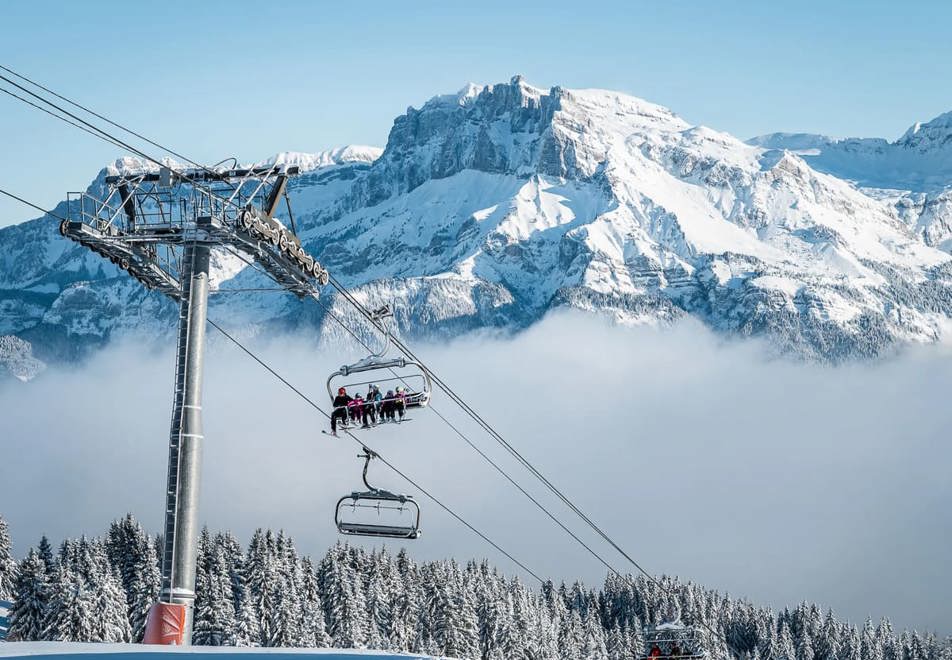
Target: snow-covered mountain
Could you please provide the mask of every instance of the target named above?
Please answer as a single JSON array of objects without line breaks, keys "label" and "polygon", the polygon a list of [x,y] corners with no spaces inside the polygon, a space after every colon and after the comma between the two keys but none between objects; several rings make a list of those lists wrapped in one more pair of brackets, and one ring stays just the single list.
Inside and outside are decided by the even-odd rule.
[{"label": "snow-covered mountain", "polygon": [[812,134],[775,133],[751,139],[750,144],[770,149],[788,150],[803,158],[812,168],[852,182],[866,194],[890,205],[894,211],[925,244],[952,252],[952,111],[925,123],[917,122],[893,143],[880,138],[860,138],[838,139]]},{"label": "snow-covered mountain", "polygon": [[[812,136],[772,135],[747,143],[725,133],[690,124],[662,106],[607,90],[536,89],[517,76],[507,84],[467,87],[457,94],[436,97],[396,119],[384,151],[352,147],[319,155],[283,154],[277,158],[303,166],[290,188],[298,228],[306,248],[367,303],[393,302],[404,334],[447,336],[478,328],[516,329],[528,326],[554,307],[566,306],[609,314],[621,323],[663,324],[687,314],[726,334],[766,336],[783,352],[832,361],[879,354],[898,343],[937,340],[952,310],[952,266],[943,227],[951,226],[952,205],[939,184],[952,180],[948,116],[914,128],[899,141],[840,141]],[[53,219],[46,217],[0,230],[0,334],[14,334],[32,341],[39,356],[65,356],[124,332],[170,332],[175,317],[171,306],[89,252],[58,237]],[[308,326],[333,334],[321,308],[277,293],[215,295],[210,314],[248,332],[275,327]],[[847,169],[875,161],[877,150],[921,159],[918,175],[895,157],[896,169],[878,168],[877,176],[893,175],[898,191],[891,197]],[[260,274],[222,256],[216,263],[216,282],[222,289],[261,286]],[[142,167],[127,158],[113,167]],[[102,187],[105,169],[90,187]],[[842,154],[863,152],[851,162]]]}]

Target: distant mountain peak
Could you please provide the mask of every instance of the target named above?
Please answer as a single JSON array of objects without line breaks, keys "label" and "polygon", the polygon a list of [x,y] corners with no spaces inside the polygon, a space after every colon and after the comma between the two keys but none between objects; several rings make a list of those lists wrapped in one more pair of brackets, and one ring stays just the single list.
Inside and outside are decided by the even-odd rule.
[{"label": "distant mountain peak", "polygon": [[[930,156],[877,139],[837,139],[807,134],[772,134],[744,143],[729,134],[687,122],[667,108],[614,90],[534,87],[518,75],[505,83],[467,86],[455,94],[437,96],[395,118],[384,150],[353,146],[316,153],[282,152],[263,162],[296,165],[309,174],[292,179],[288,188],[302,244],[347,286],[355,288],[368,304],[391,303],[402,328],[418,335],[450,336],[482,327],[522,329],[559,305],[608,314],[621,322],[663,324],[690,314],[725,334],[769,336],[784,352],[831,361],[881,353],[899,342],[936,340],[952,313],[952,198],[909,196],[898,204],[856,184],[949,185],[952,160],[942,148]],[[0,285],[6,297],[0,313],[0,332],[32,341],[41,360],[50,348],[106,341],[129,330],[172,328],[176,311],[88,251],[63,241],[49,218],[0,230]],[[321,316],[285,297],[250,293],[213,298],[217,316],[246,328],[313,325],[329,335]],[[259,273],[236,263],[215,266],[215,286],[256,289]],[[941,134],[949,122],[946,117],[919,126],[909,140]],[[154,167],[133,157],[111,165],[116,170]],[[100,195],[104,184],[99,178],[89,188]]]},{"label": "distant mountain peak", "polygon": [[927,122],[917,122],[910,127],[896,143],[908,146],[923,146],[952,148],[952,111],[942,114]]},{"label": "distant mountain peak", "polygon": [[303,172],[325,167],[350,163],[371,163],[378,159],[383,151],[380,147],[362,145],[349,145],[313,153],[299,152],[281,152],[270,158],[257,164],[259,166],[267,166],[276,164],[286,166],[297,166]]}]

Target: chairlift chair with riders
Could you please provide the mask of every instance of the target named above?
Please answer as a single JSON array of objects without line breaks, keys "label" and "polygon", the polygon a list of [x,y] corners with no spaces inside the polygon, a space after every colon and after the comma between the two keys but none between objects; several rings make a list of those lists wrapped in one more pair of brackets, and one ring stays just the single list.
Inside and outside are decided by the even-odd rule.
[{"label": "chairlift chair with riders", "polygon": [[644,627],[644,653],[639,656],[640,660],[702,660],[707,657],[705,640],[702,631],[692,626],[686,625],[677,620]]},{"label": "chairlift chair with riders", "polygon": [[365,447],[364,452],[357,457],[366,459],[363,470],[363,481],[368,491],[354,492],[338,499],[335,515],[335,523],[339,532],[346,535],[414,540],[420,536],[420,508],[411,496],[392,492],[375,488],[368,483],[367,474],[370,461],[377,455]]},{"label": "chairlift chair with riders", "polygon": [[[405,391],[403,400],[406,408],[421,408],[428,405],[432,391],[432,384],[429,372],[418,362],[401,357],[397,358],[384,358],[390,346],[391,338],[389,327],[384,332],[384,343],[381,349],[356,363],[342,366],[327,378],[327,391],[332,403],[336,392],[342,387],[349,392],[357,393],[370,385],[380,385],[388,383],[396,383],[393,388],[402,387]],[[389,307],[385,306],[373,312],[374,319],[382,324],[382,320],[393,315]],[[381,374],[380,378],[373,378],[372,374]]]}]

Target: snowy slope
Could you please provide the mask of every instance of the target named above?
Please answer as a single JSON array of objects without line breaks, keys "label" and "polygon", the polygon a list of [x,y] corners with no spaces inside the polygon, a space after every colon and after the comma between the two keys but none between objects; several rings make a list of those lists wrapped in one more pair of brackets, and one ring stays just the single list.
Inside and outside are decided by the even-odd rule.
[{"label": "snowy slope", "polygon": [[111,660],[121,660],[147,655],[152,660],[171,660],[185,654],[194,659],[206,655],[221,658],[237,656],[247,660],[258,658],[277,658],[281,656],[294,656],[296,660],[311,657],[321,660],[347,660],[354,657],[364,660],[403,658],[413,658],[423,660],[430,656],[364,650],[281,648],[235,647],[177,647],[119,644],[78,643],[73,642],[8,642],[0,645],[0,657],[10,657],[53,656],[63,658],[100,658]]},{"label": "snowy slope", "polygon": [[[952,265],[947,251],[952,200],[929,187],[948,179],[944,122],[923,124],[894,144],[930,165],[916,194],[865,188],[830,164],[854,147],[816,136],[769,136],[747,144],[730,135],[688,123],[664,107],[606,90],[537,89],[519,78],[491,86],[469,85],[457,94],[439,96],[395,119],[385,150],[349,148],[317,155],[283,154],[276,157],[306,170],[289,185],[297,223],[306,248],[369,304],[392,302],[404,333],[446,337],[477,328],[520,329],[555,307],[570,306],[610,315],[621,323],[665,324],[689,313],[726,335],[767,336],[780,350],[810,359],[839,360],[878,354],[899,343],[936,341],[952,309]],[[0,332],[31,340],[39,357],[71,357],[80,347],[101,344],[117,334],[169,332],[175,311],[92,255],[58,238],[49,217],[0,230]],[[248,333],[275,327],[312,327],[329,336],[335,332],[318,306],[271,293],[213,297],[212,315]],[[260,275],[224,258],[217,263],[215,280],[222,288],[261,286]],[[127,158],[115,167],[136,168],[144,165]],[[863,153],[876,154],[877,145],[863,143]],[[91,187],[102,186],[103,171]]]},{"label": "snowy slope", "polygon": [[853,182],[866,194],[891,206],[912,232],[929,245],[952,253],[952,111],[927,122],[917,122],[893,143],[879,138],[860,138],[836,139],[821,135],[778,133],[753,138],[748,143],[769,149],[789,150],[798,154],[813,168]]}]

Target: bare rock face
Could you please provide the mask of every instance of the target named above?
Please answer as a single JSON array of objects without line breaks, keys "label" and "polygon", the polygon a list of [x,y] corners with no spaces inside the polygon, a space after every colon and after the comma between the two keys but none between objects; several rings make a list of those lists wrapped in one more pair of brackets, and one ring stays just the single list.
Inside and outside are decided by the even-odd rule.
[{"label": "bare rock face", "polygon": [[[729,135],[688,123],[664,107],[605,90],[537,89],[518,77],[505,84],[467,87],[456,94],[437,97],[395,119],[385,150],[349,148],[317,155],[285,154],[276,157],[303,167],[289,187],[299,232],[305,247],[369,305],[391,303],[405,335],[447,337],[486,327],[509,331],[528,326],[557,306],[610,315],[618,323],[664,325],[690,314],[725,335],[767,337],[780,352],[808,359],[838,361],[878,355],[906,342],[934,342],[952,312],[952,210],[946,121],[929,122],[896,142],[776,134],[745,143]],[[0,230],[0,332],[28,338],[43,359],[69,358],[131,332],[170,333],[176,314],[170,303],[144,291],[94,255],[58,237],[51,217]],[[320,307],[279,294],[261,292],[212,297],[211,313],[217,320],[249,332],[302,327],[344,341]],[[214,263],[214,285],[223,289],[267,287],[257,272],[221,254]],[[920,163],[917,185],[897,190],[867,185],[875,178],[905,183],[916,177],[901,159]],[[358,324],[357,314],[328,294],[335,312]],[[144,167],[133,159],[123,159],[110,169]],[[100,191],[105,169],[90,187]]]}]

